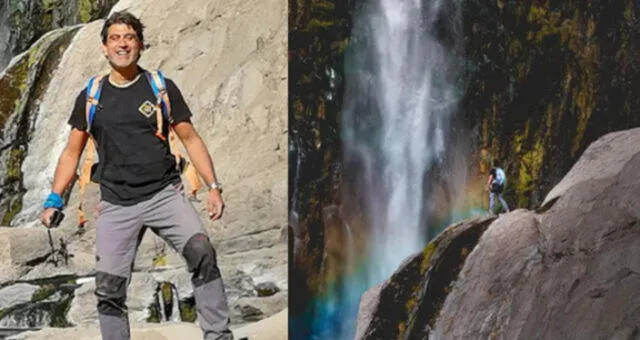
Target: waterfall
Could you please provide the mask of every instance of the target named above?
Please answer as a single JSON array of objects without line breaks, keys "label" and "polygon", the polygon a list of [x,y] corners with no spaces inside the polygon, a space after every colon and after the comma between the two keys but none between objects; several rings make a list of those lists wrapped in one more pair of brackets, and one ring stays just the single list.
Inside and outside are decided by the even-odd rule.
[{"label": "waterfall", "polygon": [[[449,132],[460,94],[456,84],[458,68],[454,51],[461,43],[457,37],[461,27],[459,5],[456,1],[374,0],[364,5],[355,15],[352,34],[345,62],[345,93],[342,113],[341,132],[345,175],[356,183],[348,183],[362,201],[361,209],[367,224],[366,249],[356,249],[346,255],[348,272],[337,287],[318,304],[311,332],[314,339],[354,339],[357,312],[362,293],[376,284],[390,277],[404,259],[423,248],[428,242],[429,207],[433,196],[429,196],[429,183],[427,176],[437,164],[442,168],[453,144]],[[355,247],[353,231],[349,221],[345,221],[347,236],[345,247]]]},{"label": "waterfall", "polygon": [[[39,204],[24,204],[23,197],[25,190],[23,183],[24,177],[28,176],[29,168],[22,170],[23,162],[31,150],[28,145],[34,133],[35,122],[41,109],[41,102],[60,58],[63,52],[77,31],[77,27],[71,27],[50,32],[46,34],[27,51],[13,58],[9,66],[0,73],[0,92],[2,96],[0,103],[0,218],[2,225],[8,225],[22,208],[27,205],[31,208],[39,209]],[[44,152],[51,152],[51,142],[43,147]],[[40,176],[40,172],[34,170],[35,176]],[[34,212],[32,220],[38,214]],[[40,202],[44,195],[40,195]]]},{"label": "waterfall", "polygon": [[3,311],[4,315],[0,318],[0,330],[15,329],[27,329],[49,327],[67,327],[70,325],[66,319],[66,311],[73,298],[73,292],[77,286],[73,285],[69,286],[57,285],[59,286],[53,286],[56,291],[52,294],[44,299],[37,301],[32,301],[11,306]]},{"label": "waterfall", "polygon": [[3,70],[8,64],[11,58],[10,41],[10,28],[9,21],[10,19],[8,7],[8,1],[0,1],[0,70]]},{"label": "waterfall", "polygon": [[447,150],[448,127],[457,103],[453,57],[440,36],[443,29],[456,30],[445,25],[457,25],[457,10],[453,13],[442,1],[392,0],[380,0],[361,16],[356,18],[353,35],[357,39],[347,63],[346,81],[347,91],[344,105],[342,131],[346,162],[358,164],[357,170],[362,174],[358,189],[365,200],[365,208],[370,226],[370,262],[376,264],[369,273],[372,284],[388,277],[406,257],[424,247],[427,241],[424,230],[425,220],[424,213],[426,184],[424,178],[433,165],[441,159]]}]

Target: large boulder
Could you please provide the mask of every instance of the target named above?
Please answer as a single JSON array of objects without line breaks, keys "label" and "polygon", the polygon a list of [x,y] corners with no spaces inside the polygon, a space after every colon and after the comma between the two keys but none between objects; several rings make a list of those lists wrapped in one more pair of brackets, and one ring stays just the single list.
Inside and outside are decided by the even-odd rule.
[{"label": "large boulder", "polygon": [[41,269],[37,272],[43,271],[44,275],[33,278],[49,277],[71,273],[70,268],[76,268],[73,273],[81,272],[83,256],[76,261],[72,258],[66,267],[54,267],[53,260],[53,256],[59,257],[59,254],[55,251],[60,249],[60,239],[68,239],[73,233],[67,228],[52,229],[48,231],[44,228],[16,228],[0,227],[0,282],[5,282],[17,280],[25,277],[29,277],[34,268],[49,268],[46,272]]},{"label": "large boulder", "polygon": [[588,147],[576,163],[557,185],[547,194],[542,205],[546,205],[563,194],[570,188],[580,183],[589,181],[592,183],[596,180],[607,180],[615,177],[620,173],[622,169],[638,152],[638,145],[640,145],[640,129],[632,129],[627,131],[607,134],[598,139]]},{"label": "large boulder", "polygon": [[[448,268],[453,274],[451,284],[444,287],[445,298],[439,303],[439,295],[423,294],[417,302],[405,299],[400,302],[381,298],[375,311],[360,311],[364,315],[384,315],[390,306],[405,303],[408,311],[412,305],[418,305],[416,313],[403,312],[404,317],[389,315],[381,321],[389,323],[388,331],[418,339],[525,338],[529,339],[588,338],[628,338],[637,333],[640,322],[640,299],[635,297],[640,287],[640,214],[640,178],[636,175],[640,162],[640,151],[637,147],[640,136],[640,128],[606,135],[591,145],[564,180],[547,197],[545,206],[537,211],[517,210],[501,216],[489,225],[462,263],[459,274]],[[433,260],[425,276],[402,284],[408,287],[419,287],[433,278],[433,271],[443,270]],[[386,285],[393,286],[396,277],[406,277],[417,269],[406,267],[399,270]],[[375,339],[376,324],[372,322],[362,338]],[[421,314],[420,309],[431,311]]]},{"label": "large boulder", "polygon": [[411,333],[413,328],[419,328],[422,323],[433,318],[448,292],[448,286],[460,270],[466,258],[494,218],[487,216],[461,222],[447,228],[422,251],[406,259],[391,278],[367,291],[361,298],[360,308],[355,339],[395,339]]},{"label": "large boulder", "polygon": [[432,338],[496,337],[501,338],[576,338],[613,338],[637,329],[640,319],[640,299],[635,297],[640,285],[640,204],[640,177],[636,174],[640,163],[640,151],[637,147],[640,136],[640,128],[607,135],[591,145],[567,176],[550,195],[561,195],[548,211],[539,214],[529,213],[519,216],[507,216],[496,221],[483,236],[468,260],[442,309]]}]

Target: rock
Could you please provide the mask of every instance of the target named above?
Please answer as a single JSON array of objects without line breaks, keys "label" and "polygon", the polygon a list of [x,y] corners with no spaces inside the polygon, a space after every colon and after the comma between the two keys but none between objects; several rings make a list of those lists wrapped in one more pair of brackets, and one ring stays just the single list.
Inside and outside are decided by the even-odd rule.
[{"label": "rock", "polygon": [[[454,266],[430,262],[427,277],[401,281],[414,273],[415,269],[408,265],[401,268],[381,289],[378,306],[363,338],[378,338],[385,331],[393,335],[398,326],[407,325],[405,336],[418,339],[515,338],[536,338],[547,339],[566,338],[569,333],[572,338],[622,338],[635,332],[640,320],[640,299],[633,298],[640,287],[640,227],[640,177],[636,176],[640,163],[640,151],[626,150],[618,142],[639,140],[640,128],[605,136],[589,148],[578,163],[593,169],[574,167],[573,174],[568,175],[549,198],[557,200],[539,212],[520,209],[504,215],[493,221],[479,239],[467,248],[468,257],[449,260]],[[416,300],[403,292],[412,287],[424,286],[426,280],[428,290]],[[437,277],[446,278],[438,285],[432,285]],[[600,175],[590,177],[594,169],[601,169]],[[452,254],[443,253],[442,260],[452,259]],[[462,239],[459,235],[450,241],[454,244]],[[415,261],[415,257],[408,260],[409,265]],[[398,306],[408,309],[404,314]],[[403,293],[391,295],[387,291]],[[450,227],[443,232],[449,232],[455,227]],[[395,304],[393,298],[401,298]]]},{"label": "rock", "polygon": [[168,282],[174,285],[176,288],[179,299],[184,299],[193,296],[193,287],[191,282],[191,278],[192,274],[188,272],[186,266],[180,268],[167,270],[157,271],[152,272],[151,274],[156,281],[157,282]]},{"label": "rock", "polygon": [[[153,295],[158,282],[148,273],[134,273],[127,290],[127,305],[129,312],[130,322],[145,322],[149,315],[148,308],[153,301]],[[75,296],[71,303],[69,311],[67,315],[68,321],[75,325],[97,324],[98,319],[97,308],[97,300],[94,294],[95,288],[95,279],[83,285],[75,291]]]},{"label": "rock", "polygon": [[619,174],[622,169],[633,156],[638,153],[637,145],[640,145],[640,128],[606,134],[591,144],[571,169],[562,179],[547,195],[544,200],[543,206],[562,195],[571,187],[579,183],[586,181],[592,181],[598,179],[604,180],[613,178]]},{"label": "rock", "polygon": [[[191,323],[169,323],[165,324],[132,324],[132,340],[161,340],[184,339],[197,339],[202,337],[202,332],[197,326]],[[273,316],[254,323],[237,328],[232,327],[235,338],[248,337],[249,339],[270,340],[284,340],[288,339],[288,328],[287,309],[285,309]],[[20,340],[24,339],[35,340],[67,340],[71,339],[86,340],[100,340],[99,330],[96,325],[70,328],[47,328],[34,332],[26,332],[7,338],[11,340]]]},{"label": "rock", "polygon": [[258,297],[264,297],[271,296],[275,294],[279,291],[278,287],[272,282],[264,282],[259,284],[258,284],[253,288],[256,290]]},{"label": "rock", "polygon": [[[147,230],[140,245],[134,264],[134,270],[139,271],[146,271],[162,269],[173,269],[182,267],[186,267],[186,263],[182,255],[172,248],[168,243],[158,236],[151,230]],[[157,257],[163,253],[162,260],[158,261]]]},{"label": "rock", "polygon": [[0,289],[0,310],[5,310],[13,306],[31,301],[33,295],[39,288],[39,286],[24,283],[20,283],[6,287]]},{"label": "rock", "polygon": [[288,279],[287,244],[280,244],[273,247],[221,255],[218,261],[221,267],[237,268],[251,277],[254,284],[271,281],[275,283],[280,290],[288,290]]},{"label": "rock", "polygon": [[[32,266],[45,262],[52,253],[52,249],[49,240],[48,232],[46,228],[12,228],[0,227],[0,269],[0,282],[15,280],[28,272]],[[66,237],[69,231],[61,229],[50,230],[54,248],[59,249],[59,239]]]},{"label": "rock", "polygon": [[97,326],[98,324],[97,301],[94,294],[95,288],[95,280],[90,281],[85,283],[74,292],[74,297],[70,305],[69,311],[67,313],[67,320],[72,324],[78,327],[88,325],[92,325]]},{"label": "rock", "polygon": [[233,330],[235,338],[248,337],[248,339],[271,340],[284,340],[288,339],[288,309],[283,309],[282,311],[270,317],[254,323]]},{"label": "rock", "polygon": [[260,309],[250,305],[236,305],[235,310],[240,312],[240,318],[244,321],[256,321],[260,320],[265,317],[263,313]]},{"label": "rock", "polygon": [[[541,269],[537,266],[542,261],[537,245],[539,235],[537,229],[538,224],[535,213],[521,210],[506,215],[492,223],[480,240],[477,246],[469,256],[453,287],[452,292],[448,296],[437,320],[435,334],[430,334],[428,330],[422,332],[437,339],[441,337],[458,338],[468,336],[475,331],[481,337],[489,336],[501,327],[493,321],[507,322],[512,312],[517,313],[516,308],[523,308],[527,313],[531,306],[527,304],[531,297],[536,296],[536,289],[531,290],[528,297],[523,296],[518,299],[508,298],[509,303],[514,303],[514,308],[507,305],[505,300],[501,299],[492,300],[497,296],[509,296],[511,291],[521,289],[525,279],[535,275]],[[484,321],[491,322],[480,330],[474,325],[466,325],[455,330],[451,329],[442,334],[439,329],[451,327],[451,320],[450,316],[453,301],[459,302],[468,307],[482,301],[487,301],[491,311],[480,312],[476,309],[477,317],[485,315]],[[461,289],[467,289],[467,294],[461,293]],[[537,279],[533,285],[541,284]],[[486,284],[494,280],[497,284]],[[469,321],[466,315],[463,321]],[[534,333],[520,334],[526,336]]]},{"label": "rock", "polygon": [[382,282],[369,289],[361,296],[360,301],[359,310],[356,329],[356,334],[354,339],[360,339],[364,338],[364,335],[370,325],[373,319],[374,313],[377,309],[380,302],[380,293],[386,282]]},{"label": "rock", "polygon": [[287,295],[283,293],[278,293],[268,297],[243,297],[237,300],[233,306],[231,306],[232,312],[232,322],[237,323],[244,323],[261,320],[277,313],[287,307]]},{"label": "rock", "polygon": [[29,281],[60,276],[86,276],[95,275],[95,255],[77,251],[70,250],[71,258],[70,256],[66,265],[62,257],[57,257],[56,265],[51,260],[51,256],[47,261],[36,266],[27,273],[19,278],[23,281]]},{"label": "rock", "polygon": [[74,1],[70,0],[46,1],[46,2],[27,0],[10,1],[0,3],[0,56],[0,71],[4,68],[11,56],[24,51],[32,41],[36,40],[44,33],[52,29],[69,26],[99,18],[105,15],[117,0],[88,0],[81,5]]},{"label": "rock", "polygon": [[471,220],[463,221],[449,227],[441,233],[420,252],[406,259],[389,279],[369,290],[361,298],[357,324],[357,339],[393,339],[398,338],[423,339],[421,327],[431,322],[436,315],[438,307],[444,300],[448,292],[448,287],[462,267],[466,258],[495,217],[478,217]]},{"label": "rock", "polygon": [[[180,321],[178,310],[178,301],[193,297],[193,288],[191,284],[191,275],[186,268],[157,271],[149,273],[143,272],[134,272],[127,293],[127,305],[129,309],[129,315],[131,322],[145,322],[150,315],[149,308],[154,301],[154,294],[158,284],[167,282],[175,286],[172,317],[172,321]],[[277,294],[269,298],[262,298],[257,302],[246,298],[254,297],[253,283],[250,277],[241,271],[228,271],[224,270],[223,275],[227,297],[231,310],[249,305],[256,305],[260,310],[261,319],[272,315],[286,307],[286,294]],[[90,280],[75,291],[75,296],[68,313],[68,320],[72,323],[78,325],[97,323],[98,317],[96,309],[97,300],[94,295],[95,281]],[[243,319],[241,313],[232,315],[232,323],[245,323],[249,321],[257,321],[257,318]]]},{"label": "rock", "polygon": [[226,291],[227,298],[230,305],[234,305],[239,298],[255,296],[255,293],[253,288],[254,284],[251,277],[242,271],[233,268],[229,268],[225,266],[220,266],[221,272]]}]

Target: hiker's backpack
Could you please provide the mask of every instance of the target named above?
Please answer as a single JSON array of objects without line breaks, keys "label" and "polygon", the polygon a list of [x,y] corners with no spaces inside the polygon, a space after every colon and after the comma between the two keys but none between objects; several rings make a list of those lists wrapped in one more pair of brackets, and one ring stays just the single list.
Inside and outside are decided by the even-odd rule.
[{"label": "hiker's backpack", "polygon": [[504,172],[502,168],[497,167],[495,173],[496,171],[496,175],[494,181],[494,182],[502,186],[504,186],[506,181],[506,177]]},{"label": "hiker's backpack", "polygon": [[[81,168],[79,179],[79,188],[80,202],[78,208],[78,216],[79,226],[83,226],[86,221],[82,207],[83,196],[86,186],[91,181],[91,169],[94,163],[95,147],[94,137],[91,133],[91,127],[96,115],[96,110],[100,99],[102,87],[108,75],[98,75],[91,78],[88,82],[86,88],[86,108],[85,112],[87,124],[87,131],[90,135],[88,140],[84,162]],[[149,71],[145,70],[144,73],[156,97],[156,101],[155,108],[156,112],[157,128],[155,135],[163,141],[167,141],[162,132],[165,118],[171,124],[173,121],[170,102],[167,90],[164,76],[159,70],[153,71]],[[171,125],[169,125],[169,148],[176,158],[176,163],[179,168],[183,162],[183,159],[180,154],[177,144],[177,139]]]}]

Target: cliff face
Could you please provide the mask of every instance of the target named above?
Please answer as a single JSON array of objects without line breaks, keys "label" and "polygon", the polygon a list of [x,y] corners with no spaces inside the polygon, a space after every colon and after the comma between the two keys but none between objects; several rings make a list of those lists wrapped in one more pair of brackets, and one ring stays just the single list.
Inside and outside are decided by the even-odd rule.
[{"label": "cliff face", "polygon": [[[341,99],[344,86],[342,74],[344,53],[349,41],[350,27],[349,14],[353,6],[353,1],[298,0],[289,2],[289,86],[291,90],[289,94],[289,185],[290,228],[289,241],[291,265],[290,278],[297,296],[308,296],[315,289],[324,252],[323,208],[339,202],[340,196],[341,150],[339,130]],[[306,308],[307,301],[303,299],[291,299],[292,313],[297,313]]]},{"label": "cliff face", "polygon": [[463,7],[466,60],[466,89],[460,116],[477,137],[476,156],[483,150],[501,160],[510,180],[506,196],[519,207],[530,208],[538,206],[546,194],[560,179],[590,143],[607,132],[640,125],[640,98],[633,92],[640,84],[640,20],[640,9],[635,1],[620,1],[613,3],[606,1],[497,1],[490,5],[476,1],[466,1]]},{"label": "cliff face", "polygon": [[12,57],[24,51],[39,39],[42,35],[52,30],[81,23],[85,23],[105,16],[118,0],[48,0],[44,1],[24,0],[5,0],[0,2],[0,69],[5,68]]}]

